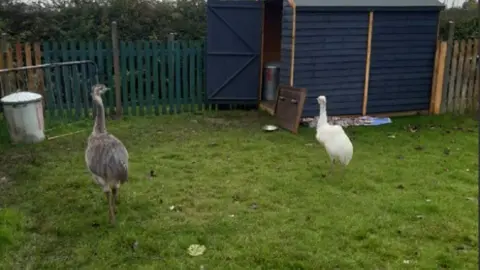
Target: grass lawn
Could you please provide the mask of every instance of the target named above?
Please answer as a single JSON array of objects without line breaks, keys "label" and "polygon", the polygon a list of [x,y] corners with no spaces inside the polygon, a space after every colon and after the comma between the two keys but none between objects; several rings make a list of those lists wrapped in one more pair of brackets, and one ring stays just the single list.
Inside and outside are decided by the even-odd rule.
[{"label": "grass lawn", "polygon": [[[330,167],[326,151],[314,140],[314,129],[302,128],[298,136],[284,131],[265,133],[261,131],[262,124],[269,123],[269,118],[256,112],[221,112],[217,114],[150,117],[128,117],[124,120],[106,122],[109,130],[124,142],[130,153],[130,181],[121,188],[116,228],[108,226],[108,205],[102,190],[93,183],[84,163],[84,151],[92,123],[88,121],[51,131],[49,135],[84,129],[83,132],[30,146],[1,146],[0,171],[4,176],[0,185],[0,269],[8,269],[314,269],[477,269],[478,127],[473,119],[453,117],[416,117],[394,118],[394,124],[375,127],[355,127],[346,129],[354,144],[355,152],[344,178],[326,175]],[[188,256],[187,249],[192,244],[206,245],[206,253],[197,257]],[[416,133],[409,130],[408,125],[416,125]]]}]

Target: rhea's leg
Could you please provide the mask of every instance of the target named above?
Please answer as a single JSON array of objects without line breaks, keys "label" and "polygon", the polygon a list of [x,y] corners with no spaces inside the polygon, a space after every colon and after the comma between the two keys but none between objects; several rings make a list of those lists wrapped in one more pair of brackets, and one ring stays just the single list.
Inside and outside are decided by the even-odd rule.
[{"label": "rhea's leg", "polygon": [[120,184],[116,184],[113,188],[114,189],[115,201],[116,205],[120,203],[120,201],[118,197],[119,190],[120,186]]},{"label": "rhea's leg", "polygon": [[113,199],[112,203],[114,208],[114,212],[117,213],[116,205],[118,202],[118,189],[119,188],[116,187],[112,188],[112,201]]},{"label": "rhea's leg", "polygon": [[341,167],[341,178],[344,179],[345,178],[346,166],[342,164]]},{"label": "rhea's leg", "polygon": [[331,159],[330,176],[331,175],[334,173],[335,169],[335,162],[336,164],[335,159]]},{"label": "rhea's leg", "polygon": [[109,208],[109,220],[112,225],[115,223],[115,212],[113,202],[113,195],[110,186],[106,185],[104,185],[103,188],[103,190],[106,196],[108,202]]},{"label": "rhea's leg", "polygon": [[114,225],[115,223],[115,214],[113,202],[113,196],[112,192],[108,191],[109,192],[105,192],[108,199],[109,209],[109,220],[110,224]]}]

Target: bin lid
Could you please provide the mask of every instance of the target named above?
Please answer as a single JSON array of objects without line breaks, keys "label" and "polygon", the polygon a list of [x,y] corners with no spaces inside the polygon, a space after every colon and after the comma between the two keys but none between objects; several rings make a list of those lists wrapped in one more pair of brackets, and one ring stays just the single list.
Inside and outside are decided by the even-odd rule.
[{"label": "bin lid", "polygon": [[29,103],[41,100],[43,97],[39,94],[32,92],[23,91],[19,92],[13,93],[2,98],[1,97],[1,102],[5,104],[16,104]]}]

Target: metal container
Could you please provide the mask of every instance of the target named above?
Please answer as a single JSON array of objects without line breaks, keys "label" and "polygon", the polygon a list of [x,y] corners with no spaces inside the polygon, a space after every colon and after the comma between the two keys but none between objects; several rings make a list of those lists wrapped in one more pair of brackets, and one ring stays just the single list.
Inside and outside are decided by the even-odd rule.
[{"label": "metal container", "polygon": [[6,96],[1,99],[3,106],[4,116],[7,122],[10,135],[12,142],[17,143],[34,143],[42,141],[45,139],[44,130],[44,124],[42,100],[42,96],[39,94],[31,92],[18,92]]},{"label": "metal container", "polygon": [[279,86],[280,63],[278,62],[269,62],[271,63],[266,63],[265,68],[264,66],[262,96],[262,100],[270,101],[274,101],[276,97],[276,91],[278,84]]}]

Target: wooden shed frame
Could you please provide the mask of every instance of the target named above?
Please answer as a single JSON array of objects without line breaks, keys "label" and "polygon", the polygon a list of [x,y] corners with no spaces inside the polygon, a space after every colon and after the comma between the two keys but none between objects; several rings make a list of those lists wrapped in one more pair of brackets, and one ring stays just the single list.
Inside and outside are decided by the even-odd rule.
[{"label": "wooden shed frame", "polygon": [[[430,102],[430,106],[429,110],[393,112],[369,114],[373,116],[402,116],[433,113],[437,103],[436,86],[438,85],[436,73],[438,62],[440,58],[438,52],[440,48],[439,35],[439,19],[437,26],[437,40],[435,50],[436,54],[435,55],[434,66],[432,70],[432,82]],[[372,32],[375,25],[375,12],[373,7],[369,12],[368,18],[367,47],[365,66],[365,74],[363,94],[362,111],[361,115],[365,116],[368,112],[367,110],[370,76],[370,70],[372,46]],[[262,2],[261,44],[260,61],[260,77],[258,91],[258,107],[272,115],[275,115],[275,101],[262,101],[263,80],[264,60],[265,11],[265,2]],[[293,11],[292,30],[291,54],[290,57],[289,85],[294,87],[295,79],[294,75],[295,67],[295,53],[296,37],[297,5],[295,0],[286,0]],[[342,115],[343,117],[354,116],[358,116],[356,115]]]}]

